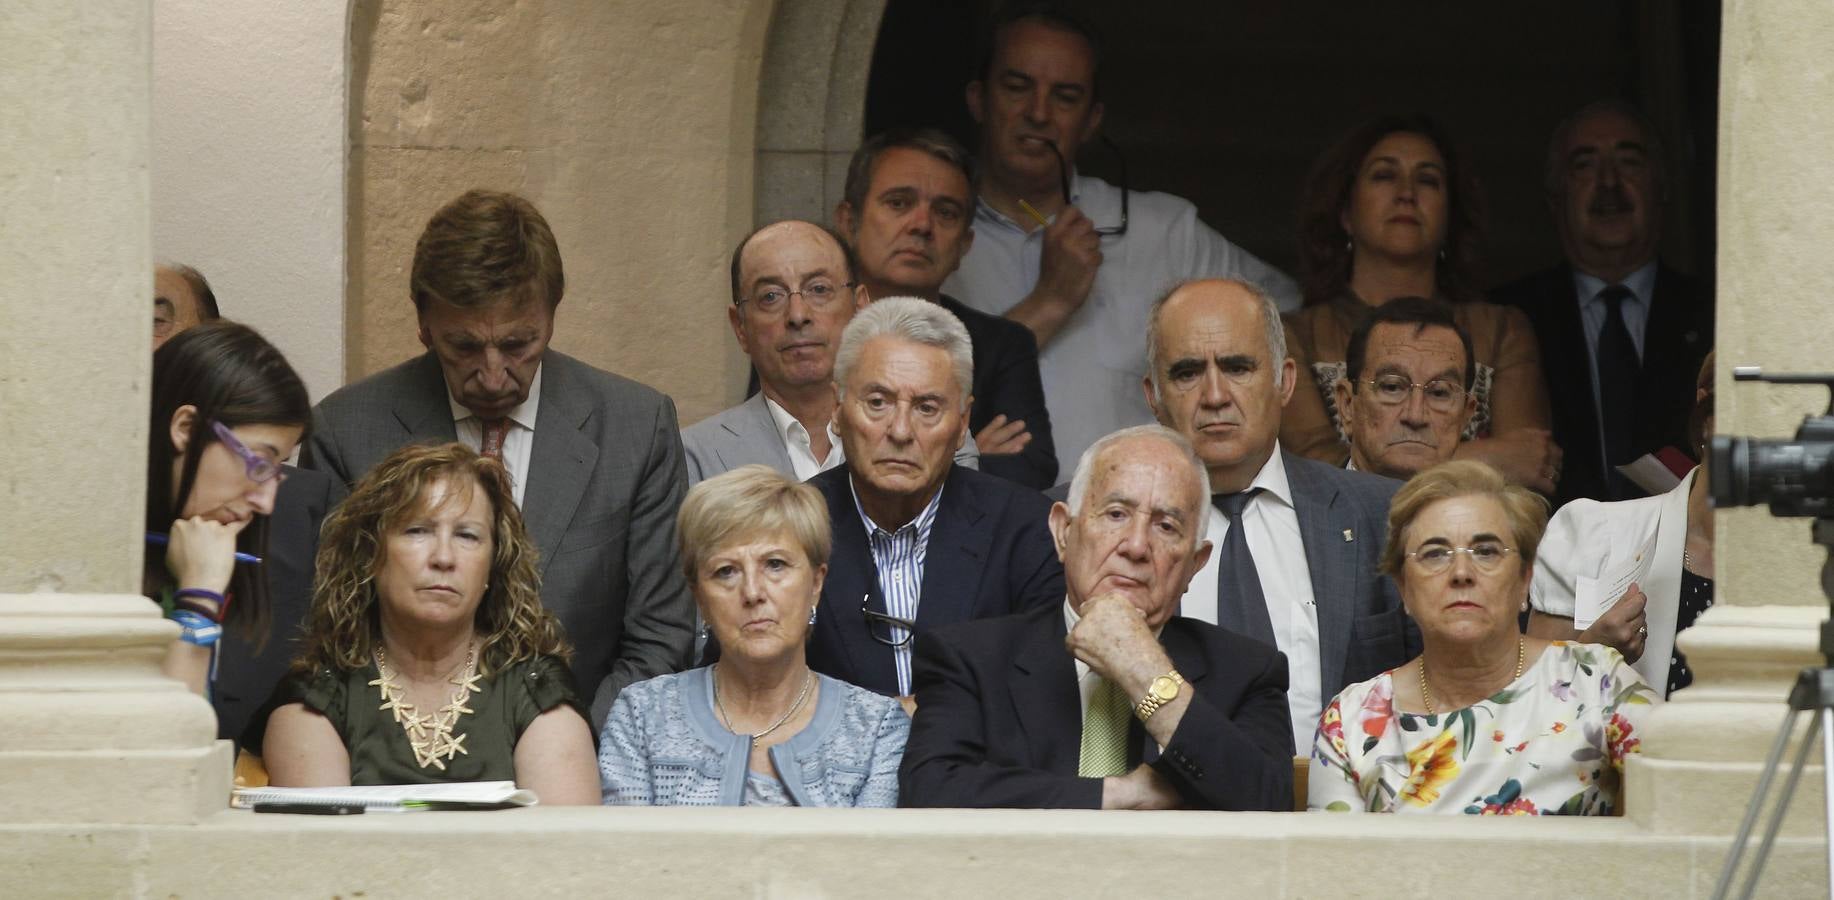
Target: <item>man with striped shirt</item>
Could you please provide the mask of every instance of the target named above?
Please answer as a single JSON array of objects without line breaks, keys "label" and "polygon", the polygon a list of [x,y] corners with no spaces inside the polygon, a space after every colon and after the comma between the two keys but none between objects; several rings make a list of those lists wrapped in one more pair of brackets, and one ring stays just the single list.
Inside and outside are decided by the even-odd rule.
[{"label": "man with striped shirt", "polygon": [[1049,502],[1036,491],[953,464],[952,456],[965,439],[972,401],[972,345],[964,325],[944,308],[915,298],[887,298],[858,313],[843,333],[833,372],[837,402],[833,424],[847,463],[809,479],[827,498],[835,544],[808,650],[813,669],[885,694],[908,698],[911,692],[912,634],[950,623],[1007,614],[1062,602],[1063,574],[1048,529]]}]

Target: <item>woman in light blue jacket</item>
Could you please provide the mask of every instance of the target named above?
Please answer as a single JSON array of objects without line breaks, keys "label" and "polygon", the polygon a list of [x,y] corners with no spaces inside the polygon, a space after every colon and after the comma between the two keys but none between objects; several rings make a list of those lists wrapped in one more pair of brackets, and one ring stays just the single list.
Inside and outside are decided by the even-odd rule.
[{"label": "woman in light blue jacket", "polygon": [[631,685],[620,694],[602,730],[599,759],[604,803],[615,805],[896,806],[898,768],[910,725],[898,701],[810,671],[804,654],[832,547],[825,502],[817,491],[761,465],[752,464],[704,481],[690,491],[678,516],[681,558],[701,614],[721,648],[720,663]]}]

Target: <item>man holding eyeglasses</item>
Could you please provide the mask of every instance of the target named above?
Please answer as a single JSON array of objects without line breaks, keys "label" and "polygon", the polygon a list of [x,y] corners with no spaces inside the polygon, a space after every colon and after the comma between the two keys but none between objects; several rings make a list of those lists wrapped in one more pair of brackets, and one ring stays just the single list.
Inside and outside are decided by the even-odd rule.
[{"label": "man holding eyeglasses", "polygon": [[1227,277],[1249,281],[1277,298],[1284,310],[1299,308],[1297,284],[1201,222],[1192,203],[1168,193],[1131,191],[1074,170],[1079,149],[1097,133],[1105,111],[1099,97],[1100,42],[1091,28],[1048,4],[1014,4],[995,18],[983,44],[980,70],[965,92],[969,112],[980,126],[978,201],[974,217],[975,243],[944,289],[975,308],[1020,322],[1035,333],[1060,472],[1070,472],[1082,451],[1100,437],[1119,428],[1152,421],[1136,390],[1140,379],[1139,336],[1155,291],[1188,278]]},{"label": "man holding eyeglasses", "polygon": [[880,299],[857,314],[843,332],[834,369],[834,428],[844,447],[845,464],[808,480],[826,499],[833,536],[831,556],[807,650],[809,666],[818,672],[910,702],[912,637],[936,627],[1061,603],[1064,571],[1053,550],[1047,522],[1050,504],[1040,492],[955,464],[950,457],[965,435],[971,406],[972,349],[966,328],[944,308],[916,297]]},{"label": "man holding eyeglasses", "polygon": [[1392,581],[1377,571],[1390,499],[1401,484],[1393,479],[1344,469],[1284,452],[1278,445],[1282,411],[1294,388],[1297,364],[1286,353],[1286,333],[1273,300],[1244,282],[1206,279],[1180,284],[1153,305],[1148,320],[1149,374],[1141,381],[1144,394],[1160,423],[1188,437],[1207,467],[1213,493],[1207,534],[1217,549],[1193,578],[1181,601],[1181,615],[1218,625],[1280,649],[1290,663],[1289,707],[1295,747],[1309,747],[1325,701],[1343,688],[1408,661],[1418,647],[1418,632],[1405,613]]},{"label": "man holding eyeglasses", "polygon": [[1444,302],[1421,297],[1402,297],[1376,307],[1351,333],[1346,354],[1346,377],[1335,384],[1334,395],[1352,450],[1346,467],[1404,480],[1424,469],[1453,458],[1463,429],[1477,408],[1471,388],[1475,369],[1472,342]]}]

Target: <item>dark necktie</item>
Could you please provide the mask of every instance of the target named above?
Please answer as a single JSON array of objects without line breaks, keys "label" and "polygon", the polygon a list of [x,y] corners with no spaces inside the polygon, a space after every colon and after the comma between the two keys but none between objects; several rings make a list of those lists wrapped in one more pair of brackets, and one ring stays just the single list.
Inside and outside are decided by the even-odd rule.
[{"label": "dark necktie", "polygon": [[1253,488],[1240,493],[1214,495],[1213,504],[1227,519],[1229,528],[1222,544],[1218,570],[1217,625],[1260,641],[1270,646],[1277,646],[1256,564],[1250,552],[1241,516],[1247,505],[1262,489]]},{"label": "dark necktie", "polygon": [[1606,317],[1599,335],[1595,360],[1599,384],[1604,459],[1611,491],[1615,497],[1638,496],[1626,478],[1616,471],[1615,466],[1632,461],[1637,378],[1640,370],[1640,360],[1622,313],[1623,303],[1634,295],[1623,285],[1611,285],[1598,295],[1605,305]]}]

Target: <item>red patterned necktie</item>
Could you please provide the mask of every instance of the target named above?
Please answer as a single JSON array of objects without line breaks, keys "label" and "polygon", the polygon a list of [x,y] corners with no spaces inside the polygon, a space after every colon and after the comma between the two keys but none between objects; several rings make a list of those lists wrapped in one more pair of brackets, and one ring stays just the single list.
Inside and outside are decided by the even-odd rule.
[{"label": "red patterned necktie", "polygon": [[503,458],[503,446],[511,423],[508,418],[482,419],[481,455],[502,462]]}]

